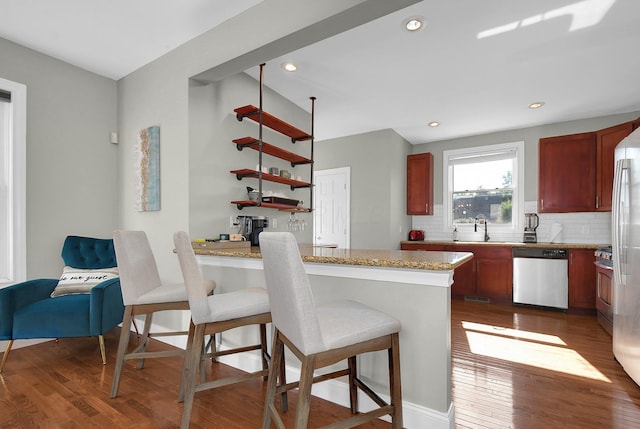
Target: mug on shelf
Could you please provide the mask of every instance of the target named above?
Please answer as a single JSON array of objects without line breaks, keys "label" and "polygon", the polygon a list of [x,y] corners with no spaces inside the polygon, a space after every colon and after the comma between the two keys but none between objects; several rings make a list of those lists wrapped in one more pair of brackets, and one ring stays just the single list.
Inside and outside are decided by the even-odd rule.
[{"label": "mug on shelf", "polygon": [[241,234],[230,234],[230,241],[235,241],[233,242],[242,241],[246,240],[246,238]]}]

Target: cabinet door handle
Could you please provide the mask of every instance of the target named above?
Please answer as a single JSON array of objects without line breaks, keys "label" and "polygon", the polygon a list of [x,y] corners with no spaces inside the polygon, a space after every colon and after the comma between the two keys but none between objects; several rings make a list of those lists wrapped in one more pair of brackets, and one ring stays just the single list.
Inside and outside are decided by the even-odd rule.
[{"label": "cabinet door handle", "polygon": [[599,208],[599,196],[596,196],[596,201],[595,205],[596,209]]},{"label": "cabinet door handle", "polygon": [[429,211],[429,205],[427,202],[425,205],[425,212],[428,213]]},{"label": "cabinet door handle", "polygon": [[541,209],[544,209],[544,199],[541,199],[540,201],[541,205]]}]

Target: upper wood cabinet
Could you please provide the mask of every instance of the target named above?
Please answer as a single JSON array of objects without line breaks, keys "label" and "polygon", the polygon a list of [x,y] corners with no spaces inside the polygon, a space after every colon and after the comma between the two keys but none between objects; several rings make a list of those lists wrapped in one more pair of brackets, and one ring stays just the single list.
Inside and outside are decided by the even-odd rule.
[{"label": "upper wood cabinet", "polygon": [[434,162],[432,153],[422,153],[407,156],[407,215],[433,215],[433,168]]},{"label": "upper wood cabinet", "polygon": [[542,213],[557,212],[586,212],[595,210],[596,192],[595,188],[596,178],[596,132],[585,133],[539,139],[539,190],[538,211]]},{"label": "upper wood cabinet", "polygon": [[634,122],[628,122],[604,129],[597,132],[597,166],[596,199],[596,211],[611,211],[612,203],[612,194],[614,171],[614,152],[616,145],[633,131]]},{"label": "upper wood cabinet", "polygon": [[543,213],[560,212],[578,212],[611,211],[612,192],[614,169],[614,151],[617,144],[633,131],[640,120],[636,120],[593,132],[539,139],[539,191],[538,210]]}]

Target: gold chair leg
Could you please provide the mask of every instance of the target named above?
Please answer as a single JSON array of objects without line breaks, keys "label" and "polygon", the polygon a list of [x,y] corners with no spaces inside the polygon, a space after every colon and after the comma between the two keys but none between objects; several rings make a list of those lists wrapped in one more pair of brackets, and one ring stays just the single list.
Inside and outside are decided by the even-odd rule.
[{"label": "gold chair leg", "polygon": [[14,340],[10,340],[3,354],[3,357],[1,362],[0,363],[0,373],[2,373],[2,371],[7,360],[9,354],[12,348],[12,346],[14,342]]},{"label": "gold chair leg", "polygon": [[103,365],[106,365],[106,354],[104,337],[103,335],[99,335],[99,343],[101,354]]}]

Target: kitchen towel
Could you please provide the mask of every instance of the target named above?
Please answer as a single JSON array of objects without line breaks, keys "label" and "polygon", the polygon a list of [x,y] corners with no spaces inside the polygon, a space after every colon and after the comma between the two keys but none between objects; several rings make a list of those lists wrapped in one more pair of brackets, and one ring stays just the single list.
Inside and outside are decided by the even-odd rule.
[{"label": "kitchen towel", "polygon": [[552,243],[558,243],[562,242],[562,231],[563,229],[562,224],[558,223],[552,223],[551,227],[550,238],[549,242]]}]

